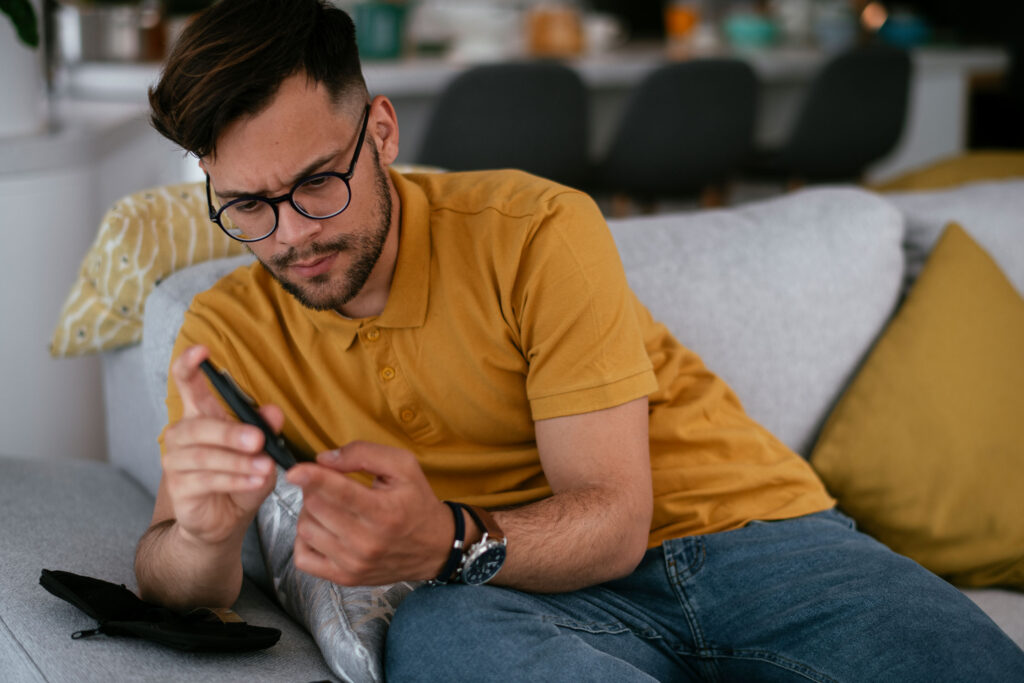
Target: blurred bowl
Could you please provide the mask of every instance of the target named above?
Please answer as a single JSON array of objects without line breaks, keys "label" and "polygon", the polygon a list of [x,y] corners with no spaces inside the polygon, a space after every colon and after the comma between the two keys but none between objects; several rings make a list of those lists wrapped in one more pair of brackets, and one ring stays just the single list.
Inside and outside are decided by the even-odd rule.
[{"label": "blurred bowl", "polygon": [[928,42],[931,37],[931,28],[921,17],[908,12],[895,12],[889,16],[878,32],[879,38],[887,43],[898,47],[909,48],[921,45]]},{"label": "blurred bowl", "polygon": [[722,29],[729,43],[735,47],[762,47],[775,43],[779,34],[778,26],[774,21],[767,17],[754,13],[735,13],[726,18]]}]

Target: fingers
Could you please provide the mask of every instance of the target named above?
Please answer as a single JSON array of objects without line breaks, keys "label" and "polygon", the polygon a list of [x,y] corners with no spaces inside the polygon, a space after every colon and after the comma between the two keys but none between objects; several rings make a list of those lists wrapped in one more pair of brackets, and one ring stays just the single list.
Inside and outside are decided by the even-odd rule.
[{"label": "fingers", "polygon": [[359,585],[358,581],[354,582],[340,572],[338,566],[321,553],[314,549],[301,537],[297,536],[293,551],[293,562],[296,568],[305,573],[325,579],[339,585]]},{"label": "fingers", "polygon": [[175,383],[183,405],[183,417],[188,418],[200,415],[217,416],[225,416],[225,411],[211,390],[208,381],[199,366],[202,361],[208,358],[209,352],[205,347],[197,345],[189,348],[176,358],[172,364],[170,373]]},{"label": "fingers", "polygon": [[330,511],[325,511],[324,515],[341,510],[346,510],[350,514],[364,517],[369,515],[378,507],[378,503],[367,487],[347,475],[313,463],[300,463],[286,472],[287,481],[303,488],[304,508],[316,509],[320,507],[316,500],[325,502]]},{"label": "fingers", "polygon": [[165,473],[171,480],[176,493],[182,496],[252,490],[262,488],[266,483],[267,475],[274,470],[273,461],[261,452],[265,438],[260,430],[249,425],[211,417],[196,417],[189,420],[183,420],[168,428],[165,437],[166,454],[163,463]]},{"label": "fingers", "polygon": [[274,462],[268,457],[243,455],[206,448],[188,448],[176,452],[173,458],[165,458],[164,471],[168,477],[175,479],[176,488],[184,495],[195,494],[201,490],[207,492],[227,492],[257,489],[262,487],[266,482],[267,476],[274,472]]},{"label": "fingers", "polygon": [[195,417],[188,420],[182,420],[169,427],[165,436],[165,447],[168,452],[198,446],[206,446],[253,455],[260,452],[264,445],[264,436],[259,428],[239,422],[212,417]]},{"label": "fingers", "polygon": [[[377,444],[356,442],[318,455],[318,463],[302,463],[287,472],[288,481],[303,487],[303,505],[298,524],[294,558],[298,569],[344,585],[374,585],[402,580],[434,577],[451,549],[451,512],[434,494],[413,453]],[[375,475],[374,487],[368,487],[353,479],[350,474],[357,471]]]},{"label": "fingers", "polygon": [[388,546],[387,540],[377,536],[371,538],[357,533],[340,536],[333,533],[304,511],[299,520],[294,548],[293,560],[297,568],[307,573],[325,578],[340,585],[372,585],[388,583],[394,580],[389,574],[393,564],[385,559]]},{"label": "fingers", "polygon": [[337,449],[319,454],[316,459],[319,464],[339,472],[367,472],[383,482],[395,480],[404,480],[415,477],[422,472],[413,454],[403,449],[361,441],[355,441]]}]

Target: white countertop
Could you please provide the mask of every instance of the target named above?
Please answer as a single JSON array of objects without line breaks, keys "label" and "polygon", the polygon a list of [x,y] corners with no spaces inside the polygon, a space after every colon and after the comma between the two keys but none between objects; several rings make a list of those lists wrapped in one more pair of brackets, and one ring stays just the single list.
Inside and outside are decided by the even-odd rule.
[{"label": "white countertop", "polygon": [[[455,75],[469,66],[441,58],[416,57],[395,61],[363,61],[363,72],[371,91],[397,98],[435,95]],[[160,64],[81,63],[71,67],[67,76],[67,89],[73,97],[146,103],[146,89],[158,80]],[[604,54],[569,60],[568,64],[578,70],[586,83],[595,88],[620,88],[632,86],[646,73],[669,59],[664,49],[656,45],[639,45]],[[759,77],[767,82],[794,82],[807,80],[827,58],[827,53],[812,47],[773,47],[759,50],[727,51],[720,54],[747,59]],[[1003,71],[1009,62],[1005,51],[997,47],[924,47],[912,51],[916,66],[931,69],[955,69],[976,72]]]},{"label": "white countertop", "polygon": [[[64,83],[65,95],[56,100],[53,129],[46,133],[20,138],[0,138],[0,175],[34,172],[86,163],[116,148],[124,140],[140,134],[148,127],[147,89],[159,79],[161,64],[81,63],[68,68]],[[386,94],[397,101],[429,98],[437,94],[450,79],[469,66],[444,59],[419,57],[397,61],[364,61],[364,74],[372,92]],[[624,90],[636,84],[648,72],[669,59],[662,47],[641,44],[603,55],[586,56],[568,62],[594,90]],[[829,55],[818,49],[806,47],[774,47],[769,49],[728,53],[747,59],[763,83],[782,86],[807,82]],[[960,75],[994,73],[1007,69],[1008,57],[1004,49],[992,47],[928,47],[913,50],[915,68],[931,73],[946,71]]]}]

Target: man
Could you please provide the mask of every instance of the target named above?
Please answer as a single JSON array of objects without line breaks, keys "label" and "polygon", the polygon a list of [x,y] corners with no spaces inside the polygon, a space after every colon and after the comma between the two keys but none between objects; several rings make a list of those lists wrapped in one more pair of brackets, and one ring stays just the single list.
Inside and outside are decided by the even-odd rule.
[{"label": "man", "polygon": [[260,402],[267,422],[317,456],[286,474],[305,494],[293,555],[298,569],[343,585],[376,585],[402,580],[434,580],[401,603],[389,631],[386,667],[391,680],[670,680],[691,679],[934,680],[969,673],[991,679],[1024,672],[1024,654],[957,590],[852,529],[806,463],[748,418],[729,389],[653,320],[629,290],[609,232],[593,202],[583,194],[515,171],[401,176],[388,168],[398,155],[399,127],[390,101],[366,94],[349,17],[316,1],[223,0],[194,21],[176,47],[151,98],[157,129],[198,156],[208,179],[211,215],[230,236],[246,241],[260,262],[231,274],[193,302],[177,341],[168,398],[170,422],[162,437],[164,471],[151,527],[140,542],[135,566],[144,596],[173,606],[232,604],[241,588],[241,537],[276,480],[259,431],[228,418],[198,367],[209,356]]}]

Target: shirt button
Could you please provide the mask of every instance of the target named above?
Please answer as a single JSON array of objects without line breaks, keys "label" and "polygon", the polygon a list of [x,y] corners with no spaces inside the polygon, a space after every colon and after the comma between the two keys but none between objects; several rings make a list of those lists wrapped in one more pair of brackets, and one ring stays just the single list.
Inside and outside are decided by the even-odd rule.
[{"label": "shirt button", "polygon": [[387,381],[393,380],[396,375],[396,370],[388,365],[380,370],[380,376],[382,380]]},{"label": "shirt button", "polygon": [[380,330],[376,328],[369,330],[366,334],[366,339],[370,341],[375,341],[379,339],[380,335]]},{"label": "shirt button", "polygon": [[410,422],[416,417],[416,413],[410,409],[405,409],[401,411],[400,417],[403,422]]}]

